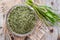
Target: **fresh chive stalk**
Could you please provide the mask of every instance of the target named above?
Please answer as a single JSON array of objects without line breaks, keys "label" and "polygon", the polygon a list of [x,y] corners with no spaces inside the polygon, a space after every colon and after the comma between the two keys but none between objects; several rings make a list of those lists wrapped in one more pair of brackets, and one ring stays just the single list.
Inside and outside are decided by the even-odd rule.
[{"label": "fresh chive stalk", "polygon": [[[41,21],[41,17],[43,21],[44,20],[48,21],[52,24],[54,25],[56,22],[60,20],[60,17],[51,10],[53,8],[46,6],[39,6],[35,4],[34,3],[32,0],[27,0],[27,2],[25,2],[35,10],[37,14]],[[47,24],[48,24],[48,23],[47,22]]]}]

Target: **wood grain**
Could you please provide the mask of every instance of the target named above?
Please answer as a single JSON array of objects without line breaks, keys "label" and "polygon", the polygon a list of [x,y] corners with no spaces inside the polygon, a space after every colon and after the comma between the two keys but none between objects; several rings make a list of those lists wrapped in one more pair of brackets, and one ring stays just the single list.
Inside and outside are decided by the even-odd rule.
[{"label": "wood grain", "polygon": [[[36,28],[36,30],[30,35],[27,36],[32,40],[60,40],[60,27],[57,27],[56,25],[53,27],[49,27],[42,25],[44,23],[38,22],[38,23],[40,26],[37,25]],[[0,13],[4,13],[2,14],[6,15],[10,8],[15,5],[20,4],[24,4],[23,0],[0,0]],[[38,3],[40,5],[46,5],[51,6],[54,10],[55,12],[60,13],[60,3],[59,5],[60,1],[60,0],[38,0],[40,1],[36,0],[35,1],[35,3]],[[25,38],[26,37],[22,37],[12,36],[14,39],[15,40],[24,40]],[[8,32],[6,27],[5,23],[3,27],[4,29],[5,35],[9,33],[11,37],[12,34],[10,34],[9,30]],[[50,2],[53,2],[53,5],[51,5],[52,3]],[[52,30],[53,28],[53,32]],[[5,19],[4,18],[4,20],[5,20]],[[11,39],[10,38],[10,40],[11,40]]]}]

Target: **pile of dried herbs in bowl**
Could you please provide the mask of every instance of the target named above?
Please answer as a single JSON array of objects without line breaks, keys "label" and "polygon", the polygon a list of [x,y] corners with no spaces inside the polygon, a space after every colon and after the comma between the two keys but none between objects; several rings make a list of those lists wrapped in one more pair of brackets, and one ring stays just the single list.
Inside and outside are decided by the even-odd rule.
[{"label": "pile of dried herbs in bowl", "polygon": [[7,16],[7,24],[8,26],[14,33],[19,34],[25,34],[31,32],[34,28],[37,20],[36,19],[35,12],[29,7],[25,5],[19,5],[21,6],[16,5],[18,6],[14,6],[9,12]]}]

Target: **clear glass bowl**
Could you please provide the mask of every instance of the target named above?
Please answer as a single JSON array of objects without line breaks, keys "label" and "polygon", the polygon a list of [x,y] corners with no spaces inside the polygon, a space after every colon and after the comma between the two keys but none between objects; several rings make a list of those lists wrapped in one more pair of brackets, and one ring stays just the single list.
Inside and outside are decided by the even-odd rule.
[{"label": "clear glass bowl", "polygon": [[[7,25],[8,22],[7,22],[7,20],[9,13],[13,8],[17,6],[27,6],[27,5],[16,5],[12,7],[8,12],[6,16],[6,24],[9,31],[14,35],[16,35],[16,36],[26,36],[32,33],[33,33],[36,27],[36,26],[29,32],[25,34],[19,34],[13,31],[12,30],[10,27],[8,27],[8,25]],[[34,11],[33,8],[31,8],[30,6],[28,6],[30,9]],[[37,19],[38,19],[37,15],[36,15],[36,22],[37,22]],[[36,25],[36,23],[35,24]],[[36,13],[35,14],[36,14]]]}]

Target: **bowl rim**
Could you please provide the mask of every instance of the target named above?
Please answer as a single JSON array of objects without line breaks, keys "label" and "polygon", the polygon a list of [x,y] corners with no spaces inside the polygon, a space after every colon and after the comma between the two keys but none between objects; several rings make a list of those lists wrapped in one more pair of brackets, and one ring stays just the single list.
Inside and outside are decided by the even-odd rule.
[{"label": "bowl rim", "polygon": [[26,36],[34,32],[34,31],[36,27],[36,23],[33,29],[27,33],[23,34],[19,34],[15,32],[9,27],[8,26],[7,21],[7,17],[8,17],[10,13],[8,13],[16,7],[19,6],[27,6],[28,7],[32,10],[34,11],[33,8],[28,5],[28,6],[27,5],[19,4],[18,5],[14,5],[8,12],[6,15],[6,24],[7,28],[13,35],[20,36]]}]

